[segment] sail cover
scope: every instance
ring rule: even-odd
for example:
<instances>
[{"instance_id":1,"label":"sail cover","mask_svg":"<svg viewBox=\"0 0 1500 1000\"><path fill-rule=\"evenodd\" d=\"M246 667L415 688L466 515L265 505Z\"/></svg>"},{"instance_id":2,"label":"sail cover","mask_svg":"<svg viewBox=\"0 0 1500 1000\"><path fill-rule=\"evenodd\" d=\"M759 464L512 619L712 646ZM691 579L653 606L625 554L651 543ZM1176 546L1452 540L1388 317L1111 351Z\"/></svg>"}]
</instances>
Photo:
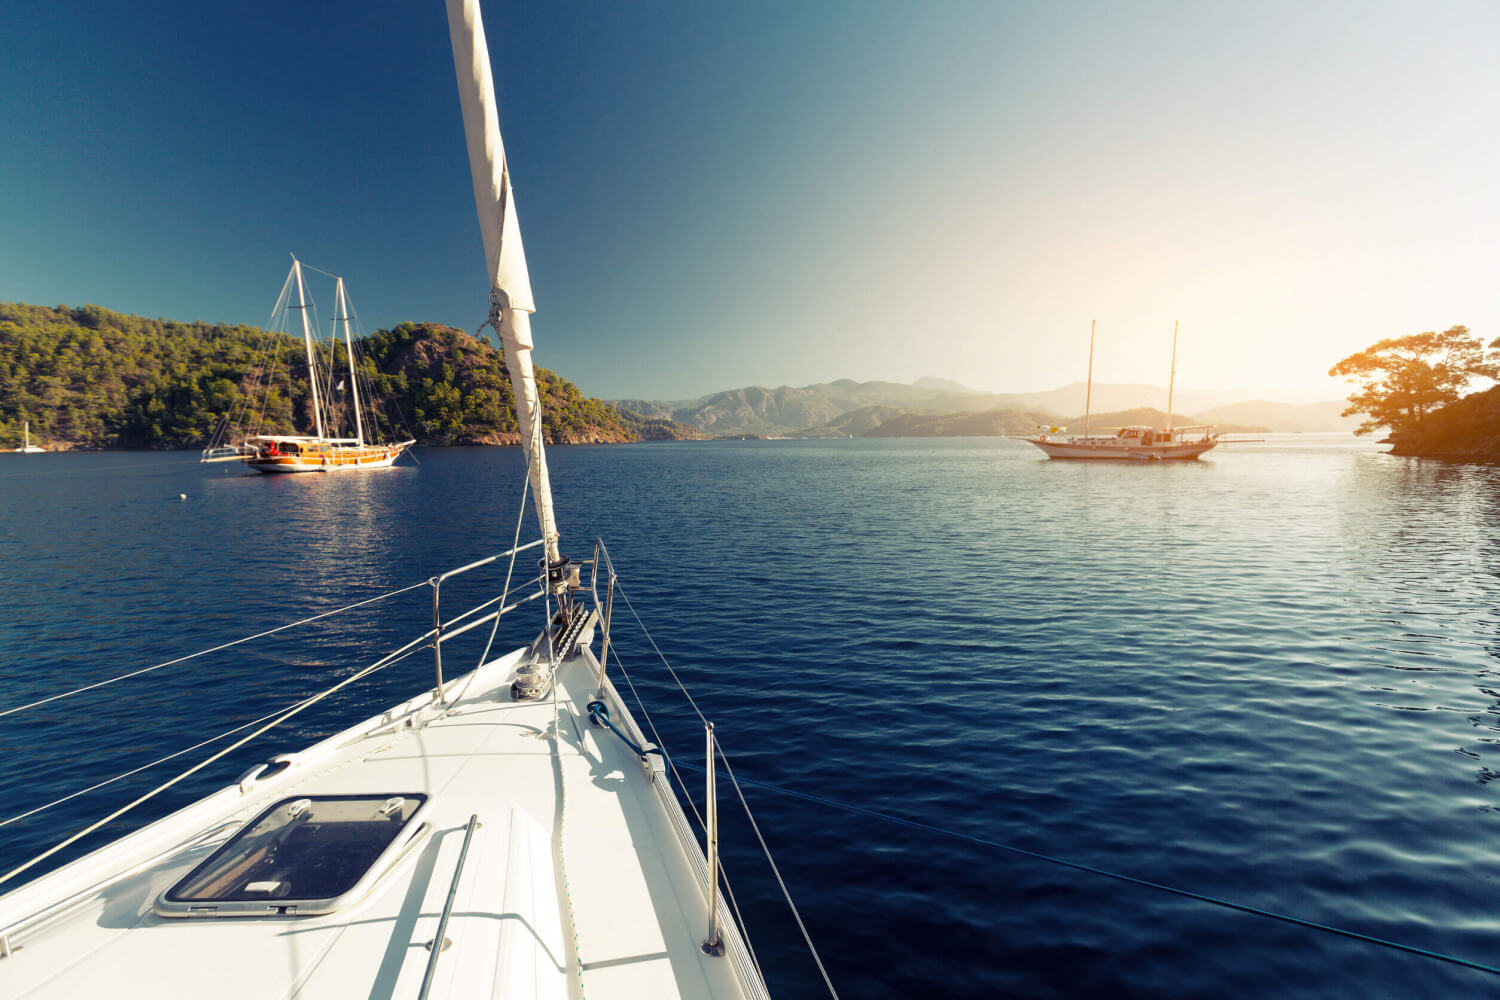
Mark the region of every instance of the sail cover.
<instances>
[{"instance_id":1,"label":"sail cover","mask_svg":"<svg viewBox=\"0 0 1500 1000\"><path fill-rule=\"evenodd\" d=\"M558 564L560 555L541 430L541 412L530 353L533 346L529 320L535 309L499 124L492 74L478 0L447 0L446 4L478 215L483 235L492 290L491 318L501 337L514 392L521 441L528 457L528 472L549 563Z\"/></svg>"},{"instance_id":2,"label":"sail cover","mask_svg":"<svg viewBox=\"0 0 1500 1000\"><path fill-rule=\"evenodd\" d=\"M499 125L496 99L483 25L477 0L447 0L451 38L468 146L475 197L488 263L488 272L492 285L507 293L511 307L531 314L535 308Z\"/></svg>"}]
</instances>

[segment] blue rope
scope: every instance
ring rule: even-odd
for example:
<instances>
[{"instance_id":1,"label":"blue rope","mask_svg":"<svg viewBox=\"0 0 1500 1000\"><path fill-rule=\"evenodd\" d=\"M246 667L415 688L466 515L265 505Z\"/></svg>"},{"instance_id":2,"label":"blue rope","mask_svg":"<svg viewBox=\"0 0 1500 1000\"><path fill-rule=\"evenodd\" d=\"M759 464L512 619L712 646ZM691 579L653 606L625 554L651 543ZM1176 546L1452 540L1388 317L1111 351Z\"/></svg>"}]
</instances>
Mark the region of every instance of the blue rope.
<instances>
[{"instance_id":1,"label":"blue rope","mask_svg":"<svg viewBox=\"0 0 1500 1000\"><path fill-rule=\"evenodd\" d=\"M636 743L627 735L614 725L610 719L607 705L603 701L595 700L587 703L587 709L592 720L597 724L604 725L614 733L643 760L648 753L657 753L667 760L670 767L670 760L662 748L654 746L649 749L644 748Z\"/></svg>"},{"instance_id":2,"label":"blue rope","mask_svg":"<svg viewBox=\"0 0 1500 1000\"><path fill-rule=\"evenodd\" d=\"M1071 861L991 840L939 827L926 823L752 779L744 778L739 783L816 804L1004 851L1067 868L1157 890L1221 907L1440 961L1500 976L1500 967L1490 965L1297 917L1223 899ZM677 766L702 772L704 766L684 763Z\"/></svg>"}]
</instances>

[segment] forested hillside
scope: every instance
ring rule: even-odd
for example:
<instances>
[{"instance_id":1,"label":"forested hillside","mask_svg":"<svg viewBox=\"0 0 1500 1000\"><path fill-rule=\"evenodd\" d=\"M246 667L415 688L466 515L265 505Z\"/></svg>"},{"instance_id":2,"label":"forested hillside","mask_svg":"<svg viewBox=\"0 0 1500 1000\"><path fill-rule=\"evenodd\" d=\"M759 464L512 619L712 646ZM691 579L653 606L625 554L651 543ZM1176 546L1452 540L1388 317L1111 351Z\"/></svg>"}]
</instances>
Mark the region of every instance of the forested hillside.
<instances>
[{"instance_id":1,"label":"forested hillside","mask_svg":"<svg viewBox=\"0 0 1500 1000\"><path fill-rule=\"evenodd\" d=\"M1464 397L1428 415L1418 424L1393 432L1389 439L1393 445L1391 453L1396 455L1444 458L1477 462L1500 462L1500 385Z\"/></svg>"},{"instance_id":2,"label":"forested hillside","mask_svg":"<svg viewBox=\"0 0 1500 1000\"><path fill-rule=\"evenodd\" d=\"M246 326L180 322L121 314L92 305L76 308L0 303L0 449L18 445L24 421L30 420L33 440L51 448L194 448L203 446L223 417L238 410L250 395L257 413L262 407L252 376L270 354L279 360L259 428L264 432L290 432L311 423L299 415L308 408L307 371L300 340ZM424 444L513 443L517 438L511 388L502 353L489 343L442 325L408 323L363 339L364 368L396 425ZM545 438L554 443L635 440L642 436L613 406L584 396L569 380L540 367L536 373L543 400ZM670 436L671 427L653 427L651 436Z\"/></svg>"}]
</instances>

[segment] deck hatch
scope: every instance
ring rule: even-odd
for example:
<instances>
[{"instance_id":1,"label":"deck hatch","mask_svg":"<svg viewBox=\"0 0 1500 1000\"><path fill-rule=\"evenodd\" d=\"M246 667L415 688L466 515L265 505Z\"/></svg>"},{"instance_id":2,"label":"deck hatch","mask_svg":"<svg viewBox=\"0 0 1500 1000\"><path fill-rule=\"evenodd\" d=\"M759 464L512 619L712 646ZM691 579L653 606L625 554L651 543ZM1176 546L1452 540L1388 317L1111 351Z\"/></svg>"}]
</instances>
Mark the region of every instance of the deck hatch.
<instances>
[{"instance_id":1,"label":"deck hatch","mask_svg":"<svg viewBox=\"0 0 1500 1000\"><path fill-rule=\"evenodd\" d=\"M329 912L360 897L416 836L402 836L425 804L427 796L417 793L394 794L301 796L282 799L269 807L157 899L156 912L168 916L230 916L303 914Z\"/></svg>"}]
</instances>

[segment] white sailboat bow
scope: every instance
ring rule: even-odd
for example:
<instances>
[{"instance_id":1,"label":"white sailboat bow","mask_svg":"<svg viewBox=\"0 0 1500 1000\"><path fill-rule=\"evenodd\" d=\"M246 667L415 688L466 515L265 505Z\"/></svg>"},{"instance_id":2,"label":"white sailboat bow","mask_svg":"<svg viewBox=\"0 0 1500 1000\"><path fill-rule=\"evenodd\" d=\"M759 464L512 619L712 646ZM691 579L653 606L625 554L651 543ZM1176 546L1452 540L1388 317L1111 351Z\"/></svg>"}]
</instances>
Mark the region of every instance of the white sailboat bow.
<instances>
[{"instance_id":1,"label":"white sailboat bow","mask_svg":"<svg viewBox=\"0 0 1500 1000\"><path fill-rule=\"evenodd\" d=\"M178 775L0 876L0 990L6 998L152 997L315 998L755 998L767 995L759 966L721 891L714 773L722 756L708 722L703 842L679 799L682 772L637 724L605 667L621 663L609 637L617 577L602 542L579 564L559 554L530 356L532 300L498 124L477 0L448 0L448 13L491 284L491 316L505 345L542 537L340 611L430 590L433 627L408 644L272 715L214 738L220 746ZM193 774L209 774L224 757L326 697L429 650L432 679L412 697L307 748L270 757L213 794L22 885L52 859ZM546 611L536 640L455 677L444 678L444 650L453 639L527 607ZM496 598L446 617L440 602L445 580L485 570L506 576ZM546 552L536 574L510 573L539 550ZM134 682L140 669L102 683ZM0 716L34 707L0 708Z\"/></svg>"}]
</instances>

